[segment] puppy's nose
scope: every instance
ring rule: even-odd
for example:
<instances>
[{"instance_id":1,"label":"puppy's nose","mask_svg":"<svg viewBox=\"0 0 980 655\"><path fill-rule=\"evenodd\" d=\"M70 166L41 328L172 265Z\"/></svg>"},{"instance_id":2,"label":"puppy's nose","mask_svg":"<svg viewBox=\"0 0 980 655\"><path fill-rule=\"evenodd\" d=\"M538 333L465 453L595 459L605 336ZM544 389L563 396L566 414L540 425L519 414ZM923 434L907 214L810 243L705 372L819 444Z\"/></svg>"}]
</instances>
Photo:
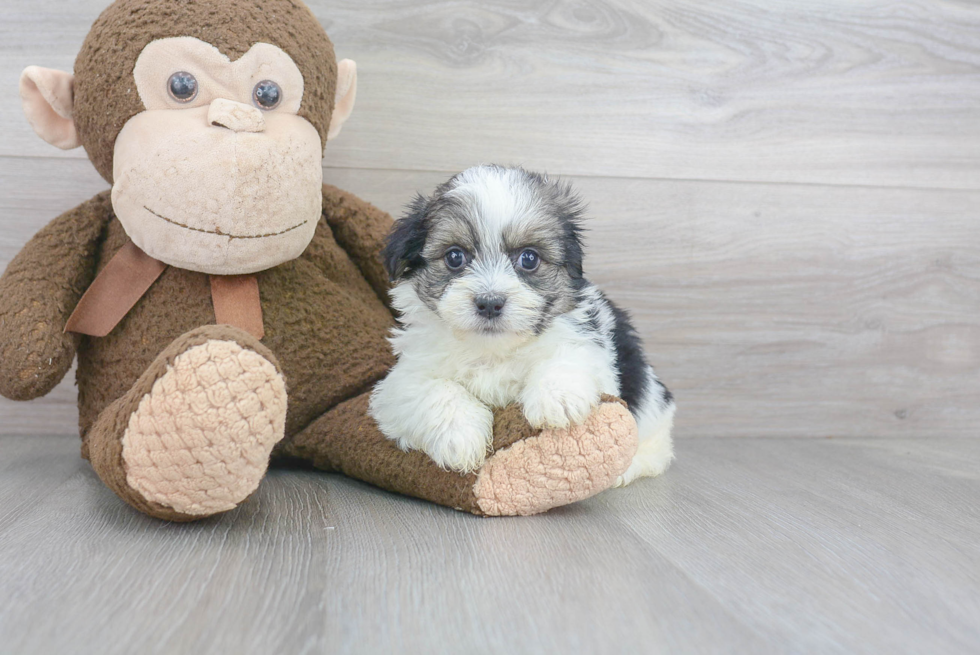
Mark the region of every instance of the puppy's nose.
<instances>
[{"instance_id":1,"label":"puppy's nose","mask_svg":"<svg viewBox=\"0 0 980 655\"><path fill-rule=\"evenodd\" d=\"M218 98L213 101L209 107L208 118L209 123L214 126L227 128L235 132L262 132L265 128L265 122L261 111L254 107L241 103L222 98Z\"/></svg>"},{"instance_id":2,"label":"puppy's nose","mask_svg":"<svg viewBox=\"0 0 980 655\"><path fill-rule=\"evenodd\" d=\"M483 317L489 319L499 317L506 302L506 298L499 296L493 296L486 295L479 296L474 299L478 314Z\"/></svg>"}]
</instances>

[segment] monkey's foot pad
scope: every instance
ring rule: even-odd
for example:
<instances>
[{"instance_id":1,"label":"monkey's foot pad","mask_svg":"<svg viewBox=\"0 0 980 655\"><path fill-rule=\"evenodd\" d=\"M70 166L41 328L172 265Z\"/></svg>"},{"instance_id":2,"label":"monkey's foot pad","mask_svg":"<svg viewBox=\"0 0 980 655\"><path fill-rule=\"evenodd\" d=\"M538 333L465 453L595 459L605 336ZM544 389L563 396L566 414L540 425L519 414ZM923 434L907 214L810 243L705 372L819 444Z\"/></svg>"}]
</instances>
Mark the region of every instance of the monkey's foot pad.
<instances>
[{"instance_id":1,"label":"monkey's foot pad","mask_svg":"<svg viewBox=\"0 0 980 655\"><path fill-rule=\"evenodd\" d=\"M583 424L564 430L545 430L536 436L519 441L490 457L480 472L474 490L480 509L488 516L536 514L587 498L613 486L617 478L628 468L637 449L638 441L636 422L624 405L618 402L602 402Z\"/></svg>"},{"instance_id":2,"label":"monkey's foot pad","mask_svg":"<svg viewBox=\"0 0 980 655\"><path fill-rule=\"evenodd\" d=\"M122 456L125 463L127 483L148 501L169 507L184 515L205 516L232 509L254 491L266 472L272 448L284 435L287 400L284 380L272 362L234 341L209 340L178 355L131 415L122 442Z\"/></svg>"}]
</instances>

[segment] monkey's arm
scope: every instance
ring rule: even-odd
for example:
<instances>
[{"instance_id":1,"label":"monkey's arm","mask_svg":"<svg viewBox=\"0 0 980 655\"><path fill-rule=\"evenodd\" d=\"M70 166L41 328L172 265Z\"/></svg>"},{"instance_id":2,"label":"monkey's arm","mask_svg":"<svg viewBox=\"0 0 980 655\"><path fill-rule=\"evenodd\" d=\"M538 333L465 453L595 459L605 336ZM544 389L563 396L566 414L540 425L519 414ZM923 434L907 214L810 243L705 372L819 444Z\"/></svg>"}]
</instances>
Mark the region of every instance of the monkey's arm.
<instances>
[{"instance_id":1,"label":"monkey's arm","mask_svg":"<svg viewBox=\"0 0 980 655\"><path fill-rule=\"evenodd\" d=\"M348 254L371 286L386 305L390 302L388 297L389 281L380 256L387 235L393 223L392 216L351 194L330 185L323 185L323 214L329 225L337 242Z\"/></svg>"},{"instance_id":2,"label":"monkey's arm","mask_svg":"<svg viewBox=\"0 0 980 655\"><path fill-rule=\"evenodd\" d=\"M28 400L45 395L60 382L71 366L79 339L77 335L63 333L68 318L94 277L100 237L111 214L109 192L104 192L54 220L36 234L9 264L0 279L0 395L15 400Z\"/></svg>"}]
</instances>

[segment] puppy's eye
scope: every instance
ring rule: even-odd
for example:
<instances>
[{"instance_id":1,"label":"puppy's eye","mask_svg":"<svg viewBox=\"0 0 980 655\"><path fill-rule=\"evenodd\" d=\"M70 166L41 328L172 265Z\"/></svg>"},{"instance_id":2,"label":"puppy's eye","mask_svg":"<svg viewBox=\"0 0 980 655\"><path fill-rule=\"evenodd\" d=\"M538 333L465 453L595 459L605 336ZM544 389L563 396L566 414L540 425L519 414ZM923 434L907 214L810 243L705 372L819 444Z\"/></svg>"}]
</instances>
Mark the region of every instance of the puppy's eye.
<instances>
[{"instance_id":1,"label":"puppy's eye","mask_svg":"<svg viewBox=\"0 0 980 655\"><path fill-rule=\"evenodd\" d=\"M253 91L253 101L262 109L267 110L271 110L278 106L282 99L282 90L278 84L268 79L257 84Z\"/></svg>"},{"instance_id":2,"label":"puppy's eye","mask_svg":"<svg viewBox=\"0 0 980 655\"><path fill-rule=\"evenodd\" d=\"M444 259L448 268L453 271L458 271L465 267L467 260L466 253L461 248L453 247L448 250L444 255Z\"/></svg>"},{"instance_id":3,"label":"puppy's eye","mask_svg":"<svg viewBox=\"0 0 980 655\"><path fill-rule=\"evenodd\" d=\"M172 98L182 103L186 103L191 101L197 96L198 90L198 83L195 77L191 74L184 71L172 74L168 81L168 91Z\"/></svg>"},{"instance_id":4,"label":"puppy's eye","mask_svg":"<svg viewBox=\"0 0 980 655\"><path fill-rule=\"evenodd\" d=\"M540 263L540 256L534 249L526 249L521 252L519 259L519 265L525 272L532 272L537 269Z\"/></svg>"}]
</instances>

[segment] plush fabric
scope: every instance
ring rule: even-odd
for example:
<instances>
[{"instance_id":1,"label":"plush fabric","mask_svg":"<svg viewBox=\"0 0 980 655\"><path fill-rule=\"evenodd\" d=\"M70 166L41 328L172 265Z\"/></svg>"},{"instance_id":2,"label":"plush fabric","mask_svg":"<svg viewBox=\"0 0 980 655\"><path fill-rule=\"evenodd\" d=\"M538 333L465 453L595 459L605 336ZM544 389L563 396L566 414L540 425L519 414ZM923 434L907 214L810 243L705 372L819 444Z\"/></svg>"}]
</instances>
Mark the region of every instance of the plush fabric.
<instances>
[{"instance_id":1,"label":"plush fabric","mask_svg":"<svg viewBox=\"0 0 980 655\"><path fill-rule=\"evenodd\" d=\"M284 380L272 362L255 351L234 341L212 339L191 347L169 360L161 376L154 381L149 392L141 394L137 409L130 416L122 442L127 484L148 501L168 506L183 514L206 516L232 509L255 490L266 472L271 450L283 437L287 401Z\"/></svg>"},{"instance_id":2,"label":"plush fabric","mask_svg":"<svg viewBox=\"0 0 980 655\"><path fill-rule=\"evenodd\" d=\"M230 325L240 328L259 339L264 338L264 324L261 307L261 299L257 277L253 275L240 275L238 276L210 276L212 301L216 323Z\"/></svg>"},{"instance_id":3,"label":"plush fabric","mask_svg":"<svg viewBox=\"0 0 980 655\"><path fill-rule=\"evenodd\" d=\"M323 213L336 241L355 264L365 280L375 291L381 301L389 307L390 299L388 293L390 285L380 254L393 223L391 216L351 194L331 185L325 185Z\"/></svg>"},{"instance_id":4,"label":"plush fabric","mask_svg":"<svg viewBox=\"0 0 980 655\"><path fill-rule=\"evenodd\" d=\"M260 128L264 112L251 103L254 86L260 81L271 79L278 84L282 93L275 112L295 114L301 109L304 90L303 76L290 56L279 47L268 43L257 43L238 59L233 61L211 44L188 36L163 39L151 42L142 51L134 66L133 74L137 90L145 110L168 110L174 107L174 101L164 83L176 71L192 72L198 83L197 93L181 106L194 107L210 105L209 119L231 129L233 120L243 121L245 130L255 132ZM243 105L256 111L237 113Z\"/></svg>"},{"instance_id":5,"label":"plush fabric","mask_svg":"<svg viewBox=\"0 0 980 655\"><path fill-rule=\"evenodd\" d=\"M26 106L28 119L34 129L45 141L65 150L77 148L80 144L74 121L72 120L73 75L65 72L31 66L23 71L19 84L19 90Z\"/></svg>"},{"instance_id":6,"label":"plush fabric","mask_svg":"<svg viewBox=\"0 0 980 655\"><path fill-rule=\"evenodd\" d=\"M570 429L576 439L568 439L554 431L548 430L519 441L490 460L480 471L473 489L479 510L490 516L536 514L553 507L564 505L609 488L628 466L637 447L635 424L625 404L607 399L585 422Z\"/></svg>"},{"instance_id":7,"label":"plush fabric","mask_svg":"<svg viewBox=\"0 0 980 655\"><path fill-rule=\"evenodd\" d=\"M274 455L281 460L297 460L326 471L336 471L390 491L419 498L479 515L497 516L539 513L555 507L587 498L609 487L628 465L638 445L635 423L622 401L606 397L586 423L569 431L537 431L527 423L518 405L494 410L494 440L485 465L477 473L459 474L441 469L421 451L403 452L381 433L367 412L369 397L367 392L338 405L298 434L288 436L275 448Z\"/></svg>"},{"instance_id":8,"label":"plush fabric","mask_svg":"<svg viewBox=\"0 0 980 655\"><path fill-rule=\"evenodd\" d=\"M349 59L342 59L338 64L337 99L333 111L327 139L331 140L339 136L342 128L353 111L357 93L356 63Z\"/></svg>"},{"instance_id":9,"label":"plush fabric","mask_svg":"<svg viewBox=\"0 0 980 655\"><path fill-rule=\"evenodd\" d=\"M365 392L344 402L321 416L312 424L296 435L288 436L277 448L274 454L281 459L295 459L309 463L321 470L339 472L390 491L418 497L450 507L481 514L473 489L476 479L475 474L462 475L441 469L426 455L420 451L404 452L382 434L367 413L369 392Z\"/></svg>"},{"instance_id":10,"label":"plush fabric","mask_svg":"<svg viewBox=\"0 0 980 655\"><path fill-rule=\"evenodd\" d=\"M174 370L174 365L182 355L215 344L233 344L259 357L258 367L271 366L281 382L281 370L275 357L268 349L246 333L228 326L209 325L192 330L175 340L164 349L127 392L106 407L86 434L82 451L104 483L123 500L144 513L163 519L180 522L192 521L207 515L201 513L201 505L194 507L191 502L181 507L182 511L173 506L181 504L178 498L171 499L150 489L146 479L139 472L141 452L131 450L129 459L135 463L136 474L128 467L124 454L125 438L132 427L139 430L139 411L147 399L153 397L154 386ZM229 487L240 482L220 471L198 481L226 499L234 492ZM208 447L198 443L199 457L206 458ZM189 370L184 376L190 382L198 380L198 376ZM202 405L204 415L213 404L209 400ZM200 477L192 470L184 482ZM264 474L268 450L265 459L258 467ZM148 430L158 429L154 421L149 421ZM184 442L186 433L179 436L177 441ZM171 422L166 419L162 419L161 427ZM193 451L195 444L183 443ZM157 394L157 403L165 394ZM158 500L170 500L166 505ZM142 493L134 484L143 488ZM162 439L158 445L163 449ZM184 383L190 387L198 385ZM181 420L189 420L185 415Z\"/></svg>"},{"instance_id":11,"label":"plush fabric","mask_svg":"<svg viewBox=\"0 0 980 655\"><path fill-rule=\"evenodd\" d=\"M173 37L190 36L212 44L233 61L245 54L255 42L279 45L294 60L304 77L304 99L299 114L315 127L322 144L326 143L336 91L337 65L332 44L320 24L305 5L295 0L141 0L119 0L107 8L94 24L75 62L75 117L78 136L100 174L112 184L113 178L113 149L116 137L129 119L144 109L135 87L133 65L143 48L152 41Z\"/></svg>"},{"instance_id":12,"label":"plush fabric","mask_svg":"<svg viewBox=\"0 0 980 655\"><path fill-rule=\"evenodd\" d=\"M255 273L299 257L310 242L322 209L322 149L314 128L303 118L287 113L270 113L263 118L266 128L259 134L241 134L208 127L209 107L203 106L176 111L160 110L143 112L131 118L120 134L115 147L113 209L131 239L147 254L170 265L211 274L228 275ZM240 105L242 112L260 112L257 108ZM188 188L186 180L194 180L193 188Z\"/></svg>"},{"instance_id":13,"label":"plush fabric","mask_svg":"<svg viewBox=\"0 0 980 655\"><path fill-rule=\"evenodd\" d=\"M93 280L103 231L111 213L107 192L61 215L39 231L9 264L0 280L0 337L0 366L0 395L17 400L28 400L45 395L58 384L71 367L79 337L64 333L62 329L81 297Z\"/></svg>"},{"instance_id":14,"label":"plush fabric","mask_svg":"<svg viewBox=\"0 0 980 655\"><path fill-rule=\"evenodd\" d=\"M166 269L166 265L148 256L131 242L119 250L85 292L67 322L65 332L101 337L108 335Z\"/></svg>"},{"instance_id":15,"label":"plush fabric","mask_svg":"<svg viewBox=\"0 0 980 655\"><path fill-rule=\"evenodd\" d=\"M263 114L254 107L247 107L240 103L218 99L210 104L207 116L208 122L212 125L217 125L241 132L256 133L263 131L266 126Z\"/></svg>"},{"instance_id":16,"label":"plush fabric","mask_svg":"<svg viewBox=\"0 0 980 655\"><path fill-rule=\"evenodd\" d=\"M394 361L385 336L393 324L392 315L356 265L336 241L325 218L318 225L312 243L301 257L257 275L265 330L263 343L275 353L286 377L290 403L285 430L291 435L333 406L366 389L383 376ZM110 335L100 339L85 338L80 348L78 370L80 425L83 436L104 407L127 391L154 360L174 340L190 330L215 322L209 275L169 267ZM128 240L118 221L108 217L105 238L96 267L99 271ZM325 187L324 207L341 202L338 191ZM381 239L368 223L362 227L368 240ZM352 232L348 238L360 242ZM378 212L373 207L364 213ZM339 226L346 221L334 219ZM382 224L373 227L383 231Z\"/></svg>"}]
</instances>

